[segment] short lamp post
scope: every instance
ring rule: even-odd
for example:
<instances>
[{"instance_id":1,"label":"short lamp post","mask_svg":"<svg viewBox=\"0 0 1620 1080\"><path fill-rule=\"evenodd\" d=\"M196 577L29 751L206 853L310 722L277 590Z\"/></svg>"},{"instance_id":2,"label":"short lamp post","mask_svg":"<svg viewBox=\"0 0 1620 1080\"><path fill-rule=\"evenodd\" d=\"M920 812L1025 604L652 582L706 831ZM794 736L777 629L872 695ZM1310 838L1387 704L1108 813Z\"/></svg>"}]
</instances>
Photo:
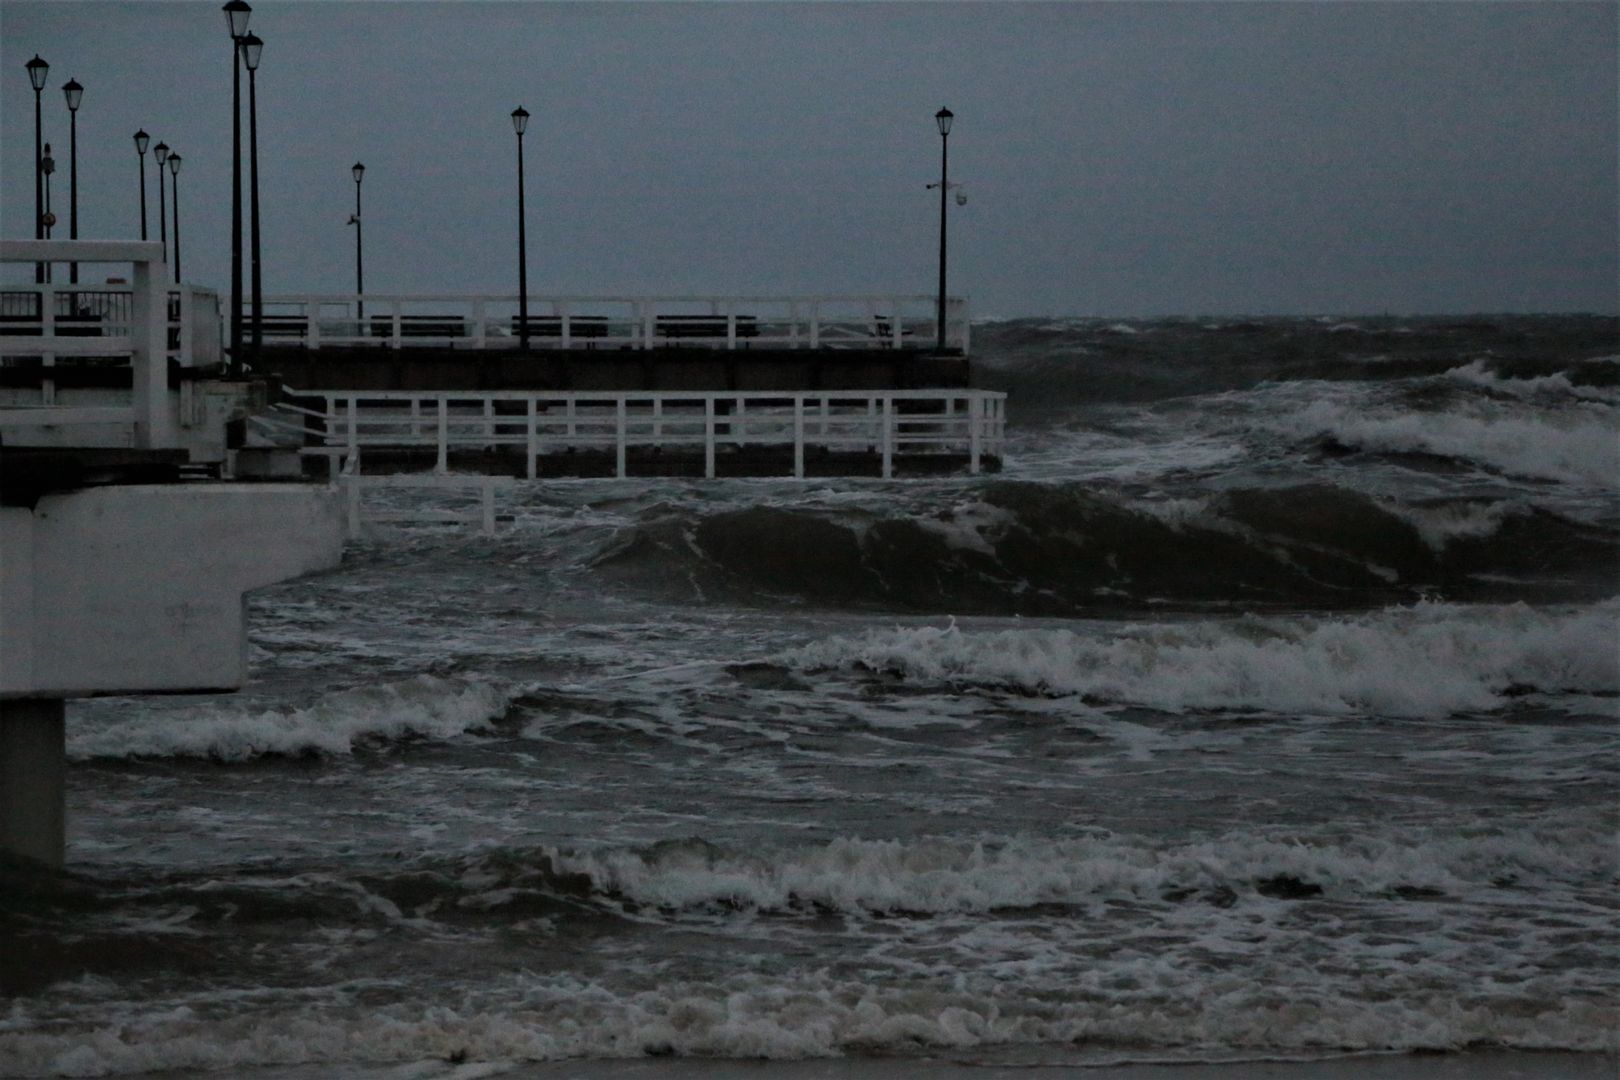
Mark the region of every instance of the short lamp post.
<instances>
[{"instance_id":1,"label":"short lamp post","mask_svg":"<svg viewBox=\"0 0 1620 1080\"><path fill-rule=\"evenodd\" d=\"M529 346L528 300L526 266L526 246L524 184L523 137L530 114L520 106L510 114L517 137L518 188L519 301L520 348L526 352Z\"/></svg>"},{"instance_id":2,"label":"short lamp post","mask_svg":"<svg viewBox=\"0 0 1620 1080\"><path fill-rule=\"evenodd\" d=\"M77 214L76 124L76 116L83 94L83 87L73 78L62 87L70 114L70 239L78 239ZM70 283L77 284L79 279L78 264L74 260L70 265Z\"/></svg>"},{"instance_id":3,"label":"short lamp post","mask_svg":"<svg viewBox=\"0 0 1620 1080\"><path fill-rule=\"evenodd\" d=\"M181 263L180 224L178 194L178 176L181 164L181 156L171 152L168 156L168 166L172 179L172 196L173 204L175 281L177 285L181 283Z\"/></svg>"},{"instance_id":4,"label":"short lamp post","mask_svg":"<svg viewBox=\"0 0 1620 1080\"><path fill-rule=\"evenodd\" d=\"M142 128L133 136L139 159L141 240L147 242L148 236L145 160L150 137Z\"/></svg>"},{"instance_id":5,"label":"short lamp post","mask_svg":"<svg viewBox=\"0 0 1620 1080\"><path fill-rule=\"evenodd\" d=\"M361 188L365 167L362 163L356 162L350 171L355 184L355 210L348 223L355 225L356 233L355 261L356 269L357 319L362 325L364 320L363 283L363 238ZM364 333L363 329L356 332Z\"/></svg>"},{"instance_id":6,"label":"short lamp post","mask_svg":"<svg viewBox=\"0 0 1620 1080\"><path fill-rule=\"evenodd\" d=\"M167 172L166 163L170 154L170 150L167 144L160 142L152 149L159 179L160 191L160 240L164 247L164 259L168 260L167 202L165 177Z\"/></svg>"},{"instance_id":7,"label":"short lamp post","mask_svg":"<svg viewBox=\"0 0 1620 1080\"><path fill-rule=\"evenodd\" d=\"M942 138L942 159L940 187L940 206L938 290L937 315L937 350L943 352L946 344L947 236L948 152L948 136L952 127L953 115L947 108L942 108L935 115L937 126Z\"/></svg>"},{"instance_id":8,"label":"short lamp post","mask_svg":"<svg viewBox=\"0 0 1620 1080\"><path fill-rule=\"evenodd\" d=\"M241 38L242 57L249 74L249 111L250 207L250 254L251 308L252 312L251 353L256 365L262 345L262 287L260 263L260 213L256 113L256 73L264 44L256 34L249 32Z\"/></svg>"},{"instance_id":9,"label":"short lamp post","mask_svg":"<svg viewBox=\"0 0 1620 1080\"><path fill-rule=\"evenodd\" d=\"M50 143L45 143L43 149L43 155L41 161L41 170L44 181L44 213L42 217L45 239L50 239L56 219L52 210L51 193L51 177L54 172L55 164ZM53 279L54 263L46 262L45 267L45 281L49 284Z\"/></svg>"},{"instance_id":10,"label":"short lamp post","mask_svg":"<svg viewBox=\"0 0 1620 1080\"><path fill-rule=\"evenodd\" d=\"M35 156L34 160L35 198L35 239L45 239L45 215L41 104L40 95L47 81L49 65L36 54L25 66L35 95ZM35 284L43 284L46 279L44 262L35 265Z\"/></svg>"}]
</instances>

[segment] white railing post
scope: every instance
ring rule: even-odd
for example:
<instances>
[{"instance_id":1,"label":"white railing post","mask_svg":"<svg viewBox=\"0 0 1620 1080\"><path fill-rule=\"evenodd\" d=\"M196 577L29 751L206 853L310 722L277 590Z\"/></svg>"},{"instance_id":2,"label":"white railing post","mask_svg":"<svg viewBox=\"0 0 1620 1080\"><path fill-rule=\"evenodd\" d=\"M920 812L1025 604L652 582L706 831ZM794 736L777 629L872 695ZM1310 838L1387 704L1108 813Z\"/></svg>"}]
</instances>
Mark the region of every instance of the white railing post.
<instances>
[{"instance_id":1,"label":"white railing post","mask_svg":"<svg viewBox=\"0 0 1620 1080\"><path fill-rule=\"evenodd\" d=\"M132 349L132 402L134 418L134 446L141 448L158 448L177 445L178 434L168 392L167 351L167 284L164 279L162 261L141 260L133 263L133 283L131 341ZM54 291L42 293L42 335L54 335Z\"/></svg>"},{"instance_id":2,"label":"white railing post","mask_svg":"<svg viewBox=\"0 0 1620 1080\"><path fill-rule=\"evenodd\" d=\"M623 479L627 474L627 433L626 429L627 419L626 399L622 396L616 399L616 473L618 478Z\"/></svg>"},{"instance_id":3,"label":"white railing post","mask_svg":"<svg viewBox=\"0 0 1620 1080\"><path fill-rule=\"evenodd\" d=\"M727 331L726 338L727 342L726 347L728 351L734 351L737 346L736 302L728 299L725 303L726 309L726 323Z\"/></svg>"},{"instance_id":4,"label":"white railing post","mask_svg":"<svg viewBox=\"0 0 1620 1080\"><path fill-rule=\"evenodd\" d=\"M809 347L813 350L820 348L820 301L812 301L810 307Z\"/></svg>"},{"instance_id":5,"label":"white railing post","mask_svg":"<svg viewBox=\"0 0 1620 1080\"><path fill-rule=\"evenodd\" d=\"M438 398L437 405L438 410L437 419L437 455L436 472L442 475L448 473L448 398L441 394Z\"/></svg>"},{"instance_id":6,"label":"white railing post","mask_svg":"<svg viewBox=\"0 0 1620 1080\"><path fill-rule=\"evenodd\" d=\"M537 475L537 457L538 453L537 432L537 399L531 396L527 402L527 437L526 442L527 478L531 480L535 479Z\"/></svg>"},{"instance_id":7,"label":"white railing post","mask_svg":"<svg viewBox=\"0 0 1620 1080\"><path fill-rule=\"evenodd\" d=\"M351 461L357 458L359 449L358 434L357 399L351 396L348 400L348 410L346 440L348 451L348 455ZM336 408L330 410L335 416Z\"/></svg>"},{"instance_id":8,"label":"white railing post","mask_svg":"<svg viewBox=\"0 0 1620 1080\"><path fill-rule=\"evenodd\" d=\"M705 477L709 479L715 478L715 402L713 397L705 397L704 404Z\"/></svg>"},{"instance_id":9,"label":"white railing post","mask_svg":"<svg viewBox=\"0 0 1620 1080\"><path fill-rule=\"evenodd\" d=\"M482 349L486 347L486 311L485 300L481 297L476 297L471 304L471 317L474 325L473 336L473 348Z\"/></svg>"},{"instance_id":10,"label":"white railing post","mask_svg":"<svg viewBox=\"0 0 1620 1080\"><path fill-rule=\"evenodd\" d=\"M981 467L981 432L982 400L976 393L967 399L970 437L970 474L979 474Z\"/></svg>"},{"instance_id":11,"label":"white railing post","mask_svg":"<svg viewBox=\"0 0 1620 1080\"><path fill-rule=\"evenodd\" d=\"M893 468L894 434L894 410L892 396L885 395L882 400L883 404L882 415L882 478L887 479L892 478Z\"/></svg>"},{"instance_id":12,"label":"white railing post","mask_svg":"<svg viewBox=\"0 0 1620 1080\"><path fill-rule=\"evenodd\" d=\"M303 301L303 306L305 326L305 339L307 347L312 350L318 350L321 345L319 302L312 297L306 297Z\"/></svg>"},{"instance_id":13,"label":"white railing post","mask_svg":"<svg viewBox=\"0 0 1620 1080\"><path fill-rule=\"evenodd\" d=\"M794 469L793 474L795 479L804 479L805 442L804 417L804 395L796 394L794 398Z\"/></svg>"},{"instance_id":14,"label":"white railing post","mask_svg":"<svg viewBox=\"0 0 1620 1080\"><path fill-rule=\"evenodd\" d=\"M570 306L565 302L558 302L554 307L559 320L560 346L565 351L571 348L571 317Z\"/></svg>"}]
</instances>

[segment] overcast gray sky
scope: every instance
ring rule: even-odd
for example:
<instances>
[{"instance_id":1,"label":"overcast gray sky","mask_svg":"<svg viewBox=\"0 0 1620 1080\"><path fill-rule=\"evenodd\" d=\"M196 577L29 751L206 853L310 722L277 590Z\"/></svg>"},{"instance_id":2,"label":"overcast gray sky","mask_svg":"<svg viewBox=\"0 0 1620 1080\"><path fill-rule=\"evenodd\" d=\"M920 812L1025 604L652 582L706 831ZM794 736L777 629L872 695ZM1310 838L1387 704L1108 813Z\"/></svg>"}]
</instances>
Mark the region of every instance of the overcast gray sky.
<instances>
[{"instance_id":1,"label":"overcast gray sky","mask_svg":"<svg viewBox=\"0 0 1620 1080\"><path fill-rule=\"evenodd\" d=\"M352 163L363 160L367 292L515 292L516 142L507 114L520 103L534 115L525 137L531 293L759 293L932 292L937 258L938 107L955 111L950 167L970 201L951 210L952 291L971 295L975 315L1616 310L1617 270L1617 11L1616 3L493 3L255 2L251 28L266 41L258 81L265 292L343 291L353 288ZM0 233L31 236L33 95L23 66L36 52L51 64L43 121L59 162L52 199L66 230L68 114L59 87L73 77L86 87L79 118L80 236L138 236L137 127L180 151L183 264L187 279L228 290L231 52L219 3L0 2ZM152 234L157 230L156 181L148 158Z\"/></svg>"}]
</instances>

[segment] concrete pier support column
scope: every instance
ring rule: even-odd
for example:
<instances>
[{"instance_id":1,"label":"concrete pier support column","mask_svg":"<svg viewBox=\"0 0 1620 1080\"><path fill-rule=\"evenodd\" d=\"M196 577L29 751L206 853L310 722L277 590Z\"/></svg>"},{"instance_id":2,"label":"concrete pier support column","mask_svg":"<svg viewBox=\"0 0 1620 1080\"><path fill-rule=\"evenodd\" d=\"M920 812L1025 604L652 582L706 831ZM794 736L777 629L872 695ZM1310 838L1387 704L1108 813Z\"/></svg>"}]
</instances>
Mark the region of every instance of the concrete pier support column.
<instances>
[{"instance_id":1,"label":"concrete pier support column","mask_svg":"<svg viewBox=\"0 0 1620 1080\"><path fill-rule=\"evenodd\" d=\"M65 749L64 702L60 699L20 698L0 700L0 851L12 856L22 856L59 869L65 862Z\"/></svg>"}]
</instances>

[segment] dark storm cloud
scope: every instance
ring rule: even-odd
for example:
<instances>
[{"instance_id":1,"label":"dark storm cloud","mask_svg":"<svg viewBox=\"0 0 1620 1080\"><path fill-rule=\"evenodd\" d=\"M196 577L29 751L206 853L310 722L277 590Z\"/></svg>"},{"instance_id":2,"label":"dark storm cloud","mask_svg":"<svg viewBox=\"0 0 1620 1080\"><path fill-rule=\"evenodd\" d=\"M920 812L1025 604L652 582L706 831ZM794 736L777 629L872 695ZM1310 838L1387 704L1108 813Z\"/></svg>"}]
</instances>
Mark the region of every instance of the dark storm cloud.
<instances>
[{"instance_id":1,"label":"dark storm cloud","mask_svg":"<svg viewBox=\"0 0 1620 1080\"><path fill-rule=\"evenodd\" d=\"M453 293L515 289L515 142L507 113L525 105L532 292L929 292L934 282L938 141L931 115L942 103L953 109L952 171L971 199L952 211L952 283L984 314L1614 309L1617 300L1615 4L1088 4L709 4L277 3L256 3L252 28L267 41L259 77L266 291L341 290L352 286L351 163L365 161L367 290ZM4 235L31 234L32 95L22 66L36 51L53 64L44 113L59 162L57 207L65 206L67 117L59 86L72 76L87 87L80 115L81 236L131 236L139 230L132 133L140 126L182 151L187 277L222 288L229 270L230 50L217 4L5 2L0 8Z\"/></svg>"}]
</instances>

